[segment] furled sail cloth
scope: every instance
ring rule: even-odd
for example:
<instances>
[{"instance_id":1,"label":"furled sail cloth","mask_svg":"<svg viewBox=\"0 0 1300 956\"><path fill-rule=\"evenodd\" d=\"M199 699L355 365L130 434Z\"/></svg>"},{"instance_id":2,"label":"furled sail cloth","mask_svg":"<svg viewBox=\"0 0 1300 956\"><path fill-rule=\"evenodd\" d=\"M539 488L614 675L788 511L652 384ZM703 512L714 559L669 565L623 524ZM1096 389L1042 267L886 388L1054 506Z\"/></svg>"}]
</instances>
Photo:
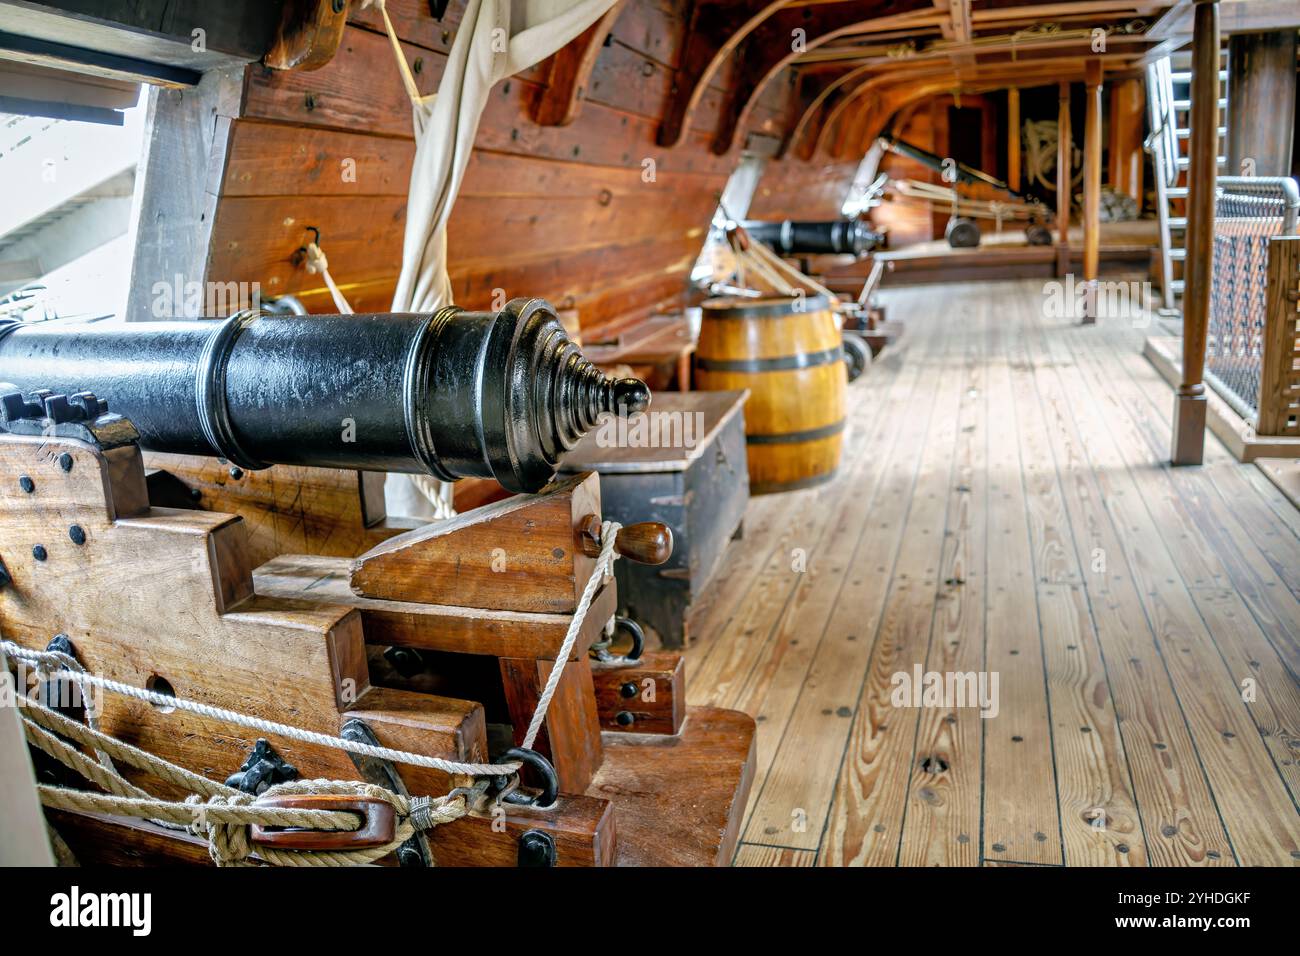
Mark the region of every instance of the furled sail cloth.
<instances>
[{"instance_id":1,"label":"furled sail cloth","mask_svg":"<svg viewBox=\"0 0 1300 956\"><path fill-rule=\"evenodd\" d=\"M480 119L493 86L502 79L535 65L577 37L615 5L616 0L468 0L437 93L420 96L385 11L384 18L413 106L416 149L409 190L401 272L392 303L392 311L432 311L452 302L447 266L446 226L472 152ZM390 512L424 517L434 513L410 480L402 476L389 476L386 489ZM383 8L383 0L368 0L368 4Z\"/></svg>"}]
</instances>

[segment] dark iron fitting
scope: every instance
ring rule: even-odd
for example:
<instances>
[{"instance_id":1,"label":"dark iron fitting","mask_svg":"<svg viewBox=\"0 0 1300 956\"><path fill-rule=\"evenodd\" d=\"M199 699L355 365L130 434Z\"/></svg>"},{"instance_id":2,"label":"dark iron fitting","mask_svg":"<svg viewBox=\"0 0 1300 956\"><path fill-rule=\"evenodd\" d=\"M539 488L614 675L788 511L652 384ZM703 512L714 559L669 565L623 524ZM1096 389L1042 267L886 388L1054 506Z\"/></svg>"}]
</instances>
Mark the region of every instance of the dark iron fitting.
<instances>
[{"instance_id":1,"label":"dark iron fitting","mask_svg":"<svg viewBox=\"0 0 1300 956\"><path fill-rule=\"evenodd\" d=\"M469 312L450 306L431 314L295 315L244 312L223 320L122 323L0 323L0 391L73 393L92 392L135 425L143 447L156 451L220 457L245 470L284 464L430 474L445 480L491 476L512 492L536 492L551 480L561 457L606 413L643 411L651 399L645 384L633 379L611 380L583 357L546 301L516 299L498 313Z\"/></svg>"}]
</instances>

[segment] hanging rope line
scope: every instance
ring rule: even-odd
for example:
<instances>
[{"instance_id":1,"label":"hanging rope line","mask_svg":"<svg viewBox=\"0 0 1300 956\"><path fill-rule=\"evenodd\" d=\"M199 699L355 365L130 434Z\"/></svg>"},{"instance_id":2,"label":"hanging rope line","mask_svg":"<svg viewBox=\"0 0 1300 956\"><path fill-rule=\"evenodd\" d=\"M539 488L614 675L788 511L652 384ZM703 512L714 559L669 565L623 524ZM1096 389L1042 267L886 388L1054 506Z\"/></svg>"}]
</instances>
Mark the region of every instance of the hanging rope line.
<instances>
[{"instance_id":1,"label":"hanging rope line","mask_svg":"<svg viewBox=\"0 0 1300 956\"><path fill-rule=\"evenodd\" d=\"M615 539L621 525L614 521L603 521L601 528L601 551L596 562L596 567L587 582L560 648L521 745L525 749L531 749L542 726L547 710L559 684L560 678L569 659L596 591L604 579L606 573L618 556L614 549Z\"/></svg>"},{"instance_id":2,"label":"hanging rope line","mask_svg":"<svg viewBox=\"0 0 1300 956\"><path fill-rule=\"evenodd\" d=\"M311 242L305 248L306 255L305 266L309 274L320 274L324 280L330 293L336 308L340 314L354 314L354 311L338 287L330 274L328 266L328 260L317 242Z\"/></svg>"}]
</instances>

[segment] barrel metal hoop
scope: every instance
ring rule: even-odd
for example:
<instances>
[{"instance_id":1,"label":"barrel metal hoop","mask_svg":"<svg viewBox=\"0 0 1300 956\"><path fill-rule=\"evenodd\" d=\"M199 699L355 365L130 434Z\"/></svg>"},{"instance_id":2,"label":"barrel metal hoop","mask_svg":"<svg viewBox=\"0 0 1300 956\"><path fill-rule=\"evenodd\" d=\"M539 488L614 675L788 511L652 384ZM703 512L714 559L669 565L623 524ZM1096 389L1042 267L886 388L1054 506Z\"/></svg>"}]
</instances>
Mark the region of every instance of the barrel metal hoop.
<instances>
[{"instance_id":1,"label":"barrel metal hoop","mask_svg":"<svg viewBox=\"0 0 1300 956\"><path fill-rule=\"evenodd\" d=\"M726 360L696 357L696 365L700 370L718 372L753 373L802 369L843 362L843 351L842 347L817 352L805 353L775 358Z\"/></svg>"},{"instance_id":2,"label":"barrel metal hoop","mask_svg":"<svg viewBox=\"0 0 1300 956\"><path fill-rule=\"evenodd\" d=\"M443 481L452 481L456 478L442 467L429 423L424 397L432 388L430 373L433 354L443 330L453 317L464 310L454 306L446 306L427 316L413 340L408 353L402 381L404 417L404 424L409 444L414 455L428 473Z\"/></svg>"},{"instance_id":3,"label":"barrel metal hoop","mask_svg":"<svg viewBox=\"0 0 1300 956\"><path fill-rule=\"evenodd\" d=\"M791 491L820 486L834 479L837 473L837 469L821 474L785 482L774 481L770 482L751 482L748 489L752 495L758 495Z\"/></svg>"},{"instance_id":4,"label":"barrel metal hoop","mask_svg":"<svg viewBox=\"0 0 1300 956\"><path fill-rule=\"evenodd\" d=\"M706 300L702 309L703 319L712 321L757 318L789 319L829 309L830 305L828 298L820 293L815 295L774 297L749 301L741 299L730 300L730 304L725 306L716 300Z\"/></svg>"},{"instance_id":5,"label":"barrel metal hoop","mask_svg":"<svg viewBox=\"0 0 1300 956\"><path fill-rule=\"evenodd\" d=\"M226 384L227 364L239 335L263 314L260 310L241 310L222 322L206 341L197 363L196 376L196 408L203 435L219 456L244 469L260 471L270 465L250 455L239 445L230 416Z\"/></svg>"},{"instance_id":6,"label":"barrel metal hoop","mask_svg":"<svg viewBox=\"0 0 1300 956\"><path fill-rule=\"evenodd\" d=\"M777 434L755 434L746 436L746 444L788 444L814 441L831 437L842 432L846 422L842 419L829 425L814 429L802 431Z\"/></svg>"}]
</instances>

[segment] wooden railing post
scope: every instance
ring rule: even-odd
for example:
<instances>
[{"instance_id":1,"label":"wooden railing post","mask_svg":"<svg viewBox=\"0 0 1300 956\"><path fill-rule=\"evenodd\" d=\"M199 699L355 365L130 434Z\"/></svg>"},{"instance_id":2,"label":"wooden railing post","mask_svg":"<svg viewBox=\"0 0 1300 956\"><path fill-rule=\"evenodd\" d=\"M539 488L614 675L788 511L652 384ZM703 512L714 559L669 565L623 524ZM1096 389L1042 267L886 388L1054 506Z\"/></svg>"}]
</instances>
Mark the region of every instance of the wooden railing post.
<instances>
[{"instance_id":1,"label":"wooden railing post","mask_svg":"<svg viewBox=\"0 0 1300 956\"><path fill-rule=\"evenodd\" d=\"M1086 112L1084 136L1083 229L1084 234L1083 277L1085 284L1083 324L1093 324L1096 320L1097 285L1099 265L1101 165L1102 153L1102 64L1099 58L1087 61L1085 74Z\"/></svg>"},{"instance_id":2,"label":"wooden railing post","mask_svg":"<svg viewBox=\"0 0 1300 956\"><path fill-rule=\"evenodd\" d=\"M1057 218L1058 232L1057 255L1057 275L1064 277L1069 271L1069 225L1072 163L1071 158L1070 87L1068 82L1060 81L1058 91L1058 146L1057 169Z\"/></svg>"},{"instance_id":3,"label":"wooden railing post","mask_svg":"<svg viewBox=\"0 0 1300 956\"><path fill-rule=\"evenodd\" d=\"M1207 400L1203 381L1209 317L1213 262L1214 207L1218 149L1220 36L1217 0L1195 0L1192 60L1191 108L1183 328L1182 382L1177 391L1172 428L1172 463L1178 465L1203 463Z\"/></svg>"},{"instance_id":4,"label":"wooden railing post","mask_svg":"<svg viewBox=\"0 0 1300 956\"><path fill-rule=\"evenodd\" d=\"M1261 352L1261 366L1258 403L1257 435L1300 437L1300 375L1295 368L1298 335L1297 324L1300 319L1300 236L1277 236L1270 239L1268 245L1267 296Z\"/></svg>"},{"instance_id":5,"label":"wooden railing post","mask_svg":"<svg viewBox=\"0 0 1300 956\"><path fill-rule=\"evenodd\" d=\"M1143 194L1144 157L1142 144L1145 115L1145 93L1142 81L1131 78L1112 83L1110 88L1109 137L1109 185L1118 192L1128 195L1141 205Z\"/></svg>"},{"instance_id":6,"label":"wooden railing post","mask_svg":"<svg viewBox=\"0 0 1300 956\"><path fill-rule=\"evenodd\" d=\"M1021 187L1021 146L1020 93L1018 88L1012 87L1007 90L1007 184L1011 189L1019 191Z\"/></svg>"}]
</instances>

